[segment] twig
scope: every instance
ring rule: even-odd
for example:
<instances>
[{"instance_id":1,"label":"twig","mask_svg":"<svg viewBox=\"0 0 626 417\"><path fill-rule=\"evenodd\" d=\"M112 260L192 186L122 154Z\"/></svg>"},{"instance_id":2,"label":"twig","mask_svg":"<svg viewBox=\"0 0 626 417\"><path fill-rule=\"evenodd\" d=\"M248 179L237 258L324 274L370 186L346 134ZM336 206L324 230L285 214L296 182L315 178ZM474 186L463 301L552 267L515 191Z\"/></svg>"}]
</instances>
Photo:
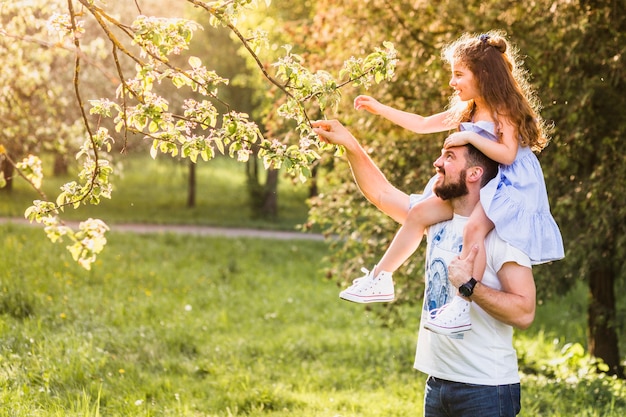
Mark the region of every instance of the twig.
<instances>
[{"instance_id":1,"label":"twig","mask_svg":"<svg viewBox=\"0 0 626 417\"><path fill-rule=\"evenodd\" d=\"M99 171L99 162L97 146L93 138L93 134L85 110L79 86L80 64L80 42L76 34L77 33L76 18L73 6L72 0L68 0L68 8L71 18L72 29L74 36L74 43L76 50L74 77L74 87L75 93L85 127L88 133L92 146L92 150L94 153L94 162L95 160L92 176L88 190L84 193L80 199L71 203L67 203L67 205L82 201L87 198L87 197L94 187L98 171Z\"/></svg>"}]
</instances>

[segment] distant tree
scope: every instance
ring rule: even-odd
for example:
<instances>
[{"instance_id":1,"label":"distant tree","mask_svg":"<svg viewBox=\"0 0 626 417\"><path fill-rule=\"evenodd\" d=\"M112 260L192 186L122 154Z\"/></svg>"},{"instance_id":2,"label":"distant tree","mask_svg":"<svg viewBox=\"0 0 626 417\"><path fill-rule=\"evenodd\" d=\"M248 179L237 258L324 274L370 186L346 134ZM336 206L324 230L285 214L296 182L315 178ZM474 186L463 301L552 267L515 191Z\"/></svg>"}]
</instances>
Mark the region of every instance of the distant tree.
<instances>
[{"instance_id":1,"label":"distant tree","mask_svg":"<svg viewBox=\"0 0 626 417\"><path fill-rule=\"evenodd\" d=\"M70 105L72 96L66 93L72 84L71 64L67 60L73 55L71 50L55 47L55 39L47 36L46 20L41 15L50 15L62 11L57 4L45 2L24 4L19 2L6 2L0 8L0 54L3 58L3 86L0 90L0 169L0 184L4 185L0 192L11 192L16 166L23 167L24 172L40 170L36 163L27 169L28 162L22 162L27 155L44 151L52 151L60 155L73 148L72 142L80 131L80 126L75 123L78 117L77 109ZM35 186L39 185L38 180L33 180ZM24 15L29 15L30 19L24 19Z\"/></svg>"},{"instance_id":2,"label":"distant tree","mask_svg":"<svg viewBox=\"0 0 626 417\"><path fill-rule=\"evenodd\" d=\"M616 309L618 305L623 305L626 271L623 260L626 256L626 158L624 142L626 131L626 95L626 18L623 0L580 1L573 2L538 2L532 14L537 16L536 26L523 28L531 55L536 58L531 63L537 84L544 95L545 115L556 123L553 143L542 159L555 213L559 221L567 247L567 260L547 267L545 275L552 278L543 283L547 290L563 293L578 281L583 280L588 284L588 347L591 354L603 360L609 373L625 376L619 349L619 335L626 334L625 311Z\"/></svg>"},{"instance_id":3,"label":"distant tree","mask_svg":"<svg viewBox=\"0 0 626 417\"><path fill-rule=\"evenodd\" d=\"M245 72L239 73L234 82L237 86L245 86L255 91L252 96L254 107L251 111L252 118L259 121L264 135L278 138L284 142L291 142L297 136L295 123L285 123L284 119L278 115L279 109L288 97L281 97L280 88L276 85L268 87L266 78L255 69L259 66L258 57L262 60L262 66L270 68L285 52L284 46L293 47L292 52L303 57L307 66L311 65L306 56L308 51L299 47L302 34L310 26L313 19L311 2L298 0L280 4L282 7L273 7L259 10L249 14L241 24L242 29L265 32L267 37L267 48L262 57L250 55L246 50L245 45L239 47L240 54L246 63ZM272 167L266 167L256 158L252 158L247 162L246 173L248 191L252 207L252 212L261 217L273 218L278 215L278 196L279 170ZM314 177L317 162L312 161L309 174ZM255 145L252 149L253 155L261 150ZM311 116L317 118L317 113Z\"/></svg>"}]
</instances>

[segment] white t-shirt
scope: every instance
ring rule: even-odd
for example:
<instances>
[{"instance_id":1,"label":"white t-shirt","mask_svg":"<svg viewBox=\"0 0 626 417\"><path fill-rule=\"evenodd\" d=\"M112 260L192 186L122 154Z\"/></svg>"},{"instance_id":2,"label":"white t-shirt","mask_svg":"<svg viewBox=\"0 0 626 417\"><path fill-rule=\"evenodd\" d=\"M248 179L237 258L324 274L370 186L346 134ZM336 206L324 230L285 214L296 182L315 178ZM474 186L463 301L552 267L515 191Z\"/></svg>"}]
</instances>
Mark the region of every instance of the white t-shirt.
<instances>
[{"instance_id":1,"label":"white t-shirt","mask_svg":"<svg viewBox=\"0 0 626 417\"><path fill-rule=\"evenodd\" d=\"M472 329L467 332L452 336L439 335L423 328L424 322L432 309L440 307L450 301L457 291L448 281L448 263L461 252L463 228L467 221L466 217L455 215L451 221L443 222L429 227L427 231L428 242L426 258L426 282L423 306L414 367L418 370L434 377L457 382L491 386L518 383L520 379L518 374L517 357L512 341L513 328L495 319L479 307L476 303L472 303L470 310ZM495 289L502 289L496 274L507 261L531 268L530 260L523 252L502 241L493 230L486 238L487 267L481 283Z\"/></svg>"}]
</instances>

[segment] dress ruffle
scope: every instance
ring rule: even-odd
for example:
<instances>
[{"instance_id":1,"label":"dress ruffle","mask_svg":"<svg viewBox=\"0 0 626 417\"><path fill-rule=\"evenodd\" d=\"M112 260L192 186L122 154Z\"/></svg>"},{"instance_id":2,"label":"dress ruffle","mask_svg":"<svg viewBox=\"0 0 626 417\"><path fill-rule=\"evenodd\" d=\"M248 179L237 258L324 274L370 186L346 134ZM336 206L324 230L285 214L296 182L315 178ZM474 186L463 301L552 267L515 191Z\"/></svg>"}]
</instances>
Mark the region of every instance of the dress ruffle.
<instances>
[{"instance_id":1,"label":"dress ruffle","mask_svg":"<svg viewBox=\"0 0 626 417\"><path fill-rule=\"evenodd\" d=\"M500 165L498 174L481 191L480 201L487 216L494 224L499 237L527 254L534 265L564 258L564 249L561 233L551 213L542 169L538 159L529 147L520 147L515 160L511 165ZM492 122L480 121L475 123L461 123L461 130L474 132L495 142L494 126Z\"/></svg>"}]
</instances>

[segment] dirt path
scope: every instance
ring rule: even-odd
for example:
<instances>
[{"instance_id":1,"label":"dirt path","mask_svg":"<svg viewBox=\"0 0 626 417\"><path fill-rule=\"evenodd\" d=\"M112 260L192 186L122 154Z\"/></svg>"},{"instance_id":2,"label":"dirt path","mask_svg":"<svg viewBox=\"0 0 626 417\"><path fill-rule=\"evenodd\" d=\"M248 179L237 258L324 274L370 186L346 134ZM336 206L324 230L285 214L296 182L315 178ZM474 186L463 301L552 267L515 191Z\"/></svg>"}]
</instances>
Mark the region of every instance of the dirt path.
<instances>
[{"instance_id":1,"label":"dirt path","mask_svg":"<svg viewBox=\"0 0 626 417\"><path fill-rule=\"evenodd\" d=\"M270 239L291 240L323 240L323 236L319 234L297 232L250 229L231 228L193 225L168 225L146 224L114 224L109 226L111 232L151 233L172 233L214 236L235 237L249 237ZM24 225L30 225L34 227L41 227L40 225L31 223L25 219L0 217L0 224L10 223ZM72 227L77 227L78 222L65 222Z\"/></svg>"}]
</instances>

